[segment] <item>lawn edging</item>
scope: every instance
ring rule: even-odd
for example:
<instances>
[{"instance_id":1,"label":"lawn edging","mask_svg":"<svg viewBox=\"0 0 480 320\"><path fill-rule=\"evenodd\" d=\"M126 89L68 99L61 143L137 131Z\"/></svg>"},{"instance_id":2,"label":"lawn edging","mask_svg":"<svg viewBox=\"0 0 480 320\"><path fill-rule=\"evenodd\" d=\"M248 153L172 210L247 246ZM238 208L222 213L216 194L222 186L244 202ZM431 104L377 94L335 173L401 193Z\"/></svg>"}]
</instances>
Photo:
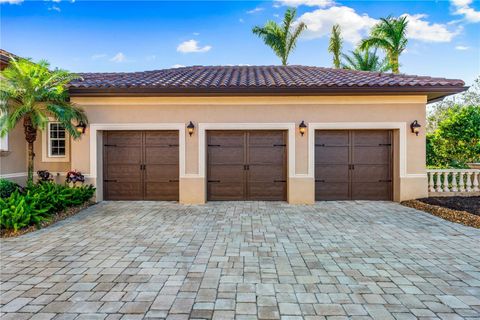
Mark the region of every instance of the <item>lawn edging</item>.
<instances>
[{"instance_id":1,"label":"lawn edging","mask_svg":"<svg viewBox=\"0 0 480 320\"><path fill-rule=\"evenodd\" d=\"M466 211L461 211L448 208L440 206L428 204L418 200L409 200L401 202L402 205L419 210L426 212L446 220L475 228L480 229L480 216L475 215Z\"/></svg>"}]
</instances>

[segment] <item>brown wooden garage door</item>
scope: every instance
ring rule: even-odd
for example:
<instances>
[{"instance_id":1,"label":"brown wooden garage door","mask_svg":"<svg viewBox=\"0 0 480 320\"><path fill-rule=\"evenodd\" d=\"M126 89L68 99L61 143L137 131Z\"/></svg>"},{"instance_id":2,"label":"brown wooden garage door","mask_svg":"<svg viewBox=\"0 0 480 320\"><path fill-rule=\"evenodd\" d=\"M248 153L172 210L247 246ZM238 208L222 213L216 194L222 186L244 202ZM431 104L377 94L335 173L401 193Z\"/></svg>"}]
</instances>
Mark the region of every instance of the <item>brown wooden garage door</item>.
<instances>
[{"instance_id":1,"label":"brown wooden garage door","mask_svg":"<svg viewBox=\"0 0 480 320\"><path fill-rule=\"evenodd\" d=\"M208 166L207 173L208 178L207 187L207 200L286 200L286 140L284 131L208 131L207 136L208 151L207 162Z\"/></svg>"},{"instance_id":2,"label":"brown wooden garage door","mask_svg":"<svg viewBox=\"0 0 480 320\"><path fill-rule=\"evenodd\" d=\"M179 162L178 131L108 131L103 134L104 144L104 199L109 200L178 200L179 194L178 188L179 182Z\"/></svg>"},{"instance_id":3,"label":"brown wooden garage door","mask_svg":"<svg viewBox=\"0 0 480 320\"><path fill-rule=\"evenodd\" d=\"M315 187L317 200L392 200L392 132L388 130L317 130L315 134Z\"/></svg>"}]
</instances>

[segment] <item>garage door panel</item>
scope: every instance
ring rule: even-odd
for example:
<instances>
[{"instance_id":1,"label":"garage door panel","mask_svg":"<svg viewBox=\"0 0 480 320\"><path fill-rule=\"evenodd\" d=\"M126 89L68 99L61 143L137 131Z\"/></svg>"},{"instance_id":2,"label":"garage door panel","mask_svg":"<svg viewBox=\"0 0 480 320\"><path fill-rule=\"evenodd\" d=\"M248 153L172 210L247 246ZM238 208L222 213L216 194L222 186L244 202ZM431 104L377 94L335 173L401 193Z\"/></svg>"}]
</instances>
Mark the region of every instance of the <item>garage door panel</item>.
<instances>
[{"instance_id":1,"label":"garage door panel","mask_svg":"<svg viewBox=\"0 0 480 320\"><path fill-rule=\"evenodd\" d=\"M270 181L272 182L276 180L285 180L285 171L283 165L254 165L250 164L248 172L249 181Z\"/></svg>"},{"instance_id":2,"label":"garage door panel","mask_svg":"<svg viewBox=\"0 0 480 320\"><path fill-rule=\"evenodd\" d=\"M315 163L329 164L333 164L342 163L348 164L349 151L349 147L316 147L315 152Z\"/></svg>"},{"instance_id":3,"label":"garage door panel","mask_svg":"<svg viewBox=\"0 0 480 320\"><path fill-rule=\"evenodd\" d=\"M286 187L285 183L281 182L269 182L249 181L248 190L249 200L267 200L271 201L276 200L281 201L279 200L284 200L284 196L286 192Z\"/></svg>"},{"instance_id":4,"label":"garage door panel","mask_svg":"<svg viewBox=\"0 0 480 320\"><path fill-rule=\"evenodd\" d=\"M276 164L283 165L284 161L285 153L284 147L275 147L269 146L271 147L249 147L249 164Z\"/></svg>"},{"instance_id":5,"label":"garage door panel","mask_svg":"<svg viewBox=\"0 0 480 320\"><path fill-rule=\"evenodd\" d=\"M162 181L163 182L167 182L171 180L178 180L179 174L179 169L178 164L166 165L160 165L150 164L145 166L145 181L148 182L156 181L158 182Z\"/></svg>"},{"instance_id":6,"label":"garage door panel","mask_svg":"<svg viewBox=\"0 0 480 320\"><path fill-rule=\"evenodd\" d=\"M210 146L214 145L224 147L229 147L234 146L243 148L245 144L245 137L244 132L240 131L210 131L208 135L208 145Z\"/></svg>"},{"instance_id":7,"label":"garage door panel","mask_svg":"<svg viewBox=\"0 0 480 320\"><path fill-rule=\"evenodd\" d=\"M116 165L114 166L108 166L106 169L105 175L107 179L116 180L124 182L136 182L140 181L142 173L139 165Z\"/></svg>"},{"instance_id":8,"label":"garage door panel","mask_svg":"<svg viewBox=\"0 0 480 320\"><path fill-rule=\"evenodd\" d=\"M316 180L323 180L326 182L348 182L349 178L349 169L348 165L340 164L319 164L315 166L315 176Z\"/></svg>"},{"instance_id":9,"label":"garage door panel","mask_svg":"<svg viewBox=\"0 0 480 320\"><path fill-rule=\"evenodd\" d=\"M142 144L142 132L136 131L115 131L113 132L107 132L105 136L106 138L105 143L108 144L120 146L138 146Z\"/></svg>"},{"instance_id":10,"label":"garage door panel","mask_svg":"<svg viewBox=\"0 0 480 320\"><path fill-rule=\"evenodd\" d=\"M316 182L315 185L316 200L349 200L349 182L334 182L330 183L322 182Z\"/></svg>"},{"instance_id":11,"label":"garage door panel","mask_svg":"<svg viewBox=\"0 0 480 320\"><path fill-rule=\"evenodd\" d=\"M355 147L353 151L352 162L354 164L388 164L390 161L390 156L391 152L389 147L376 146L378 147Z\"/></svg>"},{"instance_id":12,"label":"garage door panel","mask_svg":"<svg viewBox=\"0 0 480 320\"><path fill-rule=\"evenodd\" d=\"M274 145L284 145L284 132L278 131L249 131L248 144L251 147L261 146L270 147Z\"/></svg>"},{"instance_id":13,"label":"garage door panel","mask_svg":"<svg viewBox=\"0 0 480 320\"><path fill-rule=\"evenodd\" d=\"M244 147L218 147L208 147L208 155L209 163L214 164L237 164L244 165Z\"/></svg>"},{"instance_id":14,"label":"garage door panel","mask_svg":"<svg viewBox=\"0 0 480 320\"><path fill-rule=\"evenodd\" d=\"M358 131L352 131L352 143L354 147L361 146L377 146L380 144L390 144L390 136L389 131L365 130L360 130Z\"/></svg>"},{"instance_id":15,"label":"garage door panel","mask_svg":"<svg viewBox=\"0 0 480 320\"><path fill-rule=\"evenodd\" d=\"M220 182L218 183L208 183L208 188L209 200L217 201L230 200L245 200L244 184L235 182Z\"/></svg>"},{"instance_id":16,"label":"garage door panel","mask_svg":"<svg viewBox=\"0 0 480 320\"><path fill-rule=\"evenodd\" d=\"M315 143L316 145L333 146L349 146L349 136L348 131L334 130L322 131L318 130L317 132L316 130L316 136Z\"/></svg>"},{"instance_id":17,"label":"garage door panel","mask_svg":"<svg viewBox=\"0 0 480 320\"><path fill-rule=\"evenodd\" d=\"M158 164L167 165L178 164L179 160L179 154L178 147L168 147L157 146L159 147L148 146L145 150L145 164Z\"/></svg>"},{"instance_id":18,"label":"garage door panel","mask_svg":"<svg viewBox=\"0 0 480 320\"><path fill-rule=\"evenodd\" d=\"M366 182L381 182L381 180L391 180L390 171L390 165L355 165L355 169L352 172L352 180L357 183Z\"/></svg>"},{"instance_id":19,"label":"garage door panel","mask_svg":"<svg viewBox=\"0 0 480 320\"><path fill-rule=\"evenodd\" d=\"M352 200L389 200L391 197L391 183L387 182L376 182L368 183L362 182L360 183L352 183Z\"/></svg>"},{"instance_id":20,"label":"garage door panel","mask_svg":"<svg viewBox=\"0 0 480 320\"><path fill-rule=\"evenodd\" d=\"M106 146L106 159L110 165L125 164L141 164L141 148L137 147L114 147Z\"/></svg>"},{"instance_id":21,"label":"garage door panel","mask_svg":"<svg viewBox=\"0 0 480 320\"><path fill-rule=\"evenodd\" d=\"M106 200L137 200L142 198L143 194L142 183L140 182L112 182L104 181L104 188L108 196Z\"/></svg>"},{"instance_id":22,"label":"garage door panel","mask_svg":"<svg viewBox=\"0 0 480 320\"><path fill-rule=\"evenodd\" d=\"M178 200L179 188L179 182L170 182L145 182L145 200L169 201L173 201Z\"/></svg>"},{"instance_id":23,"label":"garage door panel","mask_svg":"<svg viewBox=\"0 0 480 320\"><path fill-rule=\"evenodd\" d=\"M245 172L243 165L217 165L209 167L208 180L213 180L234 181L238 181L243 183Z\"/></svg>"},{"instance_id":24,"label":"garage door panel","mask_svg":"<svg viewBox=\"0 0 480 320\"><path fill-rule=\"evenodd\" d=\"M162 146L177 145L178 147L179 141L178 132L176 131L146 131L145 134L145 145L148 146Z\"/></svg>"}]
</instances>

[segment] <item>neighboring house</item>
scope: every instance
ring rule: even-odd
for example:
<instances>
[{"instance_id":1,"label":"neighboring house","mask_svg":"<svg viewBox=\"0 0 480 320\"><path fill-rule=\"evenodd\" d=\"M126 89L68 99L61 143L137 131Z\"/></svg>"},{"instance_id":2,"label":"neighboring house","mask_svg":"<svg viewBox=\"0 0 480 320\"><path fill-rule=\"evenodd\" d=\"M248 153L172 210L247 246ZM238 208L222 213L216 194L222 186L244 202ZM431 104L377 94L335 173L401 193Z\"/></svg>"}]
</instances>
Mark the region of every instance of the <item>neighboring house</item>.
<instances>
[{"instance_id":1,"label":"neighboring house","mask_svg":"<svg viewBox=\"0 0 480 320\"><path fill-rule=\"evenodd\" d=\"M291 203L312 203L316 200L372 199L398 201L427 196L427 180L425 164L425 133L422 126L418 135L411 132L410 124L416 120L424 127L426 103L465 90L464 81L439 78L386 74L302 66L196 66L154 71L126 73L82 73L83 80L72 83L70 90L71 100L86 110L90 123L80 141L50 137L62 137L61 129L53 123L49 126L50 133L38 142L36 168L62 172L71 169L81 170L97 188L97 200L178 200L182 203L203 203L209 200L285 200ZM299 127L303 120L306 127L303 136ZM191 121L194 125L192 136L187 127ZM14 147L14 151L25 148L24 143ZM7 172L12 176L25 170Z\"/></svg>"}]
</instances>

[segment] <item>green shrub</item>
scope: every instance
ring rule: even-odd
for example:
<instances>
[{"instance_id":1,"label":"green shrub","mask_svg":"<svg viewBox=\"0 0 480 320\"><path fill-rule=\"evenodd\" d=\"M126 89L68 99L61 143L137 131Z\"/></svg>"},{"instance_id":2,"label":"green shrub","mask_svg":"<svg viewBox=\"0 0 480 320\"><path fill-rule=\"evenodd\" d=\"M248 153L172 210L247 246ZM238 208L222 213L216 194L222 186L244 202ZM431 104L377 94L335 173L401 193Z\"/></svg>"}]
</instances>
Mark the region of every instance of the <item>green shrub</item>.
<instances>
[{"instance_id":1,"label":"green shrub","mask_svg":"<svg viewBox=\"0 0 480 320\"><path fill-rule=\"evenodd\" d=\"M25 194L20 194L17 190L7 198L0 198L0 227L6 229L12 229L16 231L31 225L38 225L49 218L49 211L51 207L41 202L41 199L36 195L29 192Z\"/></svg>"},{"instance_id":2,"label":"green shrub","mask_svg":"<svg viewBox=\"0 0 480 320\"><path fill-rule=\"evenodd\" d=\"M64 185L59 185L52 182L43 182L26 187L23 194L17 191L13 192L9 197L0 200L0 226L3 228L17 230L34 224L38 225L43 221L48 220L49 216L59 212L69 207L78 206L91 199L96 189L92 185L87 186L71 187Z\"/></svg>"},{"instance_id":3,"label":"green shrub","mask_svg":"<svg viewBox=\"0 0 480 320\"><path fill-rule=\"evenodd\" d=\"M18 185L13 182L6 179L0 179L0 198L6 198L8 197L14 192L18 189Z\"/></svg>"}]
</instances>

